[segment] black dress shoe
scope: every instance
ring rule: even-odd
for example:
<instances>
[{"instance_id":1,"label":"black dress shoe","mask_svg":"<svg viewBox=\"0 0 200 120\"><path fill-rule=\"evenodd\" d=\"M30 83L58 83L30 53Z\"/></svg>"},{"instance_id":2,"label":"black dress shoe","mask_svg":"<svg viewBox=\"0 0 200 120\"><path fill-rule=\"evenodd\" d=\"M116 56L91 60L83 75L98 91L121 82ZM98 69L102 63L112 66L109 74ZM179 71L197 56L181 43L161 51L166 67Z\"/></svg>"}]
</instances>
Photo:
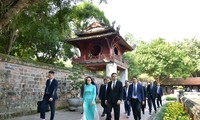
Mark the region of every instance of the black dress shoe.
<instances>
[{"instance_id":1,"label":"black dress shoe","mask_svg":"<svg viewBox=\"0 0 200 120\"><path fill-rule=\"evenodd\" d=\"M149 115L151 115L151 112L149 112Z\"/></svg>"},{"instance_id":2,"label":"black dress shoe","mask_svg":"<svg viewBox=\"0 0 200 120\"><path fill-rule=\"evenodd\" d=\"M101 117L104 117L105 115L106 114L102 114Z\"/></svg>"}]
</instances>

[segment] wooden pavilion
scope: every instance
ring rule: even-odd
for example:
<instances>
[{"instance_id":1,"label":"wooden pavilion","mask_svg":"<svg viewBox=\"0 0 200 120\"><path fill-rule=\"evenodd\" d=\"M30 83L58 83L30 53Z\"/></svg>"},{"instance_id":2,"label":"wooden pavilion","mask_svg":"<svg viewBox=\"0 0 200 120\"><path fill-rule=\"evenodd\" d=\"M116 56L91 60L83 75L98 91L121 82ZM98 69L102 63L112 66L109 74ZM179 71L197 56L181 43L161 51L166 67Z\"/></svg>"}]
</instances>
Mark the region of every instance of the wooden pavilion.
<instances>
[{"instance_id":1,"label":"wooden pavilion","mask_svg":"<svg viewBox=\"0 0 200 120\"><path fill-rule=\"evenodd\" d=\"M113 26L107 26L103 24L98 22L95 22L90 25L84 30L75 34L79 37L75 38L65 40L67 42L78 48L79 48L81 55L73 59L73 63L79 63L85 65L89 70L94 71L102 71L106 70L106 76L109 76L114 72L120 71L120 79L123 81L128 79L128 64L127 62L123 60L122 55L127 51L132 51L133 49L121 36L119 33L119 30L115 30Z\"/></svg>"}]
</instances>

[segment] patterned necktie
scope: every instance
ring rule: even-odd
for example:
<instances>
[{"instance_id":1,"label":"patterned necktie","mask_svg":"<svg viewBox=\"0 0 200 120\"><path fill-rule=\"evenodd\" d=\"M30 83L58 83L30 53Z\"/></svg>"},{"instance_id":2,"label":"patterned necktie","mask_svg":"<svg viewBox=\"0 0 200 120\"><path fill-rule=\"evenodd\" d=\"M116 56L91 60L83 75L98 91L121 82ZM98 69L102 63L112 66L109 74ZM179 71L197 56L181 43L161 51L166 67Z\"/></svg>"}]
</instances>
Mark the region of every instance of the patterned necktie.
<instances>
[{"instance_id":1,"label":"patterned necktie","mask_svg":"<svg viewBox=\"0 0 200 120\"><path fill-rule=\"evenodd\" d=\"M112 85L112 90L114 90L115 84L115 80Z\"/></svg>"}]
</instances>

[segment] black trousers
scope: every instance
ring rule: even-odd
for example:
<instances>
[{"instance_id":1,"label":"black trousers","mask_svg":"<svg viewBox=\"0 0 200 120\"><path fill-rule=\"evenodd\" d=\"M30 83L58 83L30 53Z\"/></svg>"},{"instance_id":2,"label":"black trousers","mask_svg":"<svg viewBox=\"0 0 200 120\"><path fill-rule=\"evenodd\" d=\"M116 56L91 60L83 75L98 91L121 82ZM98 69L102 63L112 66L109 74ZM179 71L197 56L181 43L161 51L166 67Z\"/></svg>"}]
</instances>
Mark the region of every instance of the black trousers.
<instances>
[{"instance_id":1,"label":"black trousers","mask_svg":"<svg viewBox=\"0 0 200 120\"><path fill-rule=\"evenodd\" d=\"M146 98L143 105L142 103L141 106L141 107L143 114L145 113L146 103Z\"/></svg>"},{"instance_id":2,"label":"black trousers","mask_svg":"<svg viewBox=\"0 0 200 120\"><path fill-rule=\"evenodd\" d=\"M45 98L44 98L41 105L40 110L40 117L41 119L45 119L45 114L46 110L48 107L49 105L50 107L51 113L50 120L53 120L54 119L55 109L55 100L54 100L50 102L49 99Z\"/></svg>"},{"instance_id":3,"label":"black trousers","mask_svg":"<svg viewBox=\"0 0 200 120\"><path fill-rule=\"evenodd\" d=\"M141 120L141 102L137 99L132 98L130 102L132 107L133 115L135 120Z\"/></svg>"},{"instance_id":4,"label":"black trousers","mask_svg":"<svg viewBox=\"0 0 200 120\"><path fill-rule=\"evenodd\" d=\"M153 103L154 110L157 111L156 106L156 105L155 101L156 103L155 99L155 97L154 99L151 95L148 99L149 112L151 113L152 109L152 105Z\"/></svg>"},{"instance_id":5,"label":"black trousers","mask_svg":"<svg viewBox=\"0 0 200 120\"><path fill-rule=\"evenodd\" d=\"M131 111L130 106L132 105L128 104L128 100L125 100L124 103L125 112L127 112L127 115L130 116L130 109Z\"/></svg>"},{"instance_id":6,"label":"black trousers","mask_svg":"<svg viewBox=\"0 0 200 120\"><path fill-rule=\"evenodd\" d=\"M157 105L159 108L161 104L162 107L162 96L158 94L157 97ZM159 104L160 104L160 105L159 106Z\"/></svg>"},{"instance_id":7,"label":"black trousers","mask_svg":"<svg viewBox=\"0 0 200 120\"><path fill-rule=\"evenodd\" d=\"M114 120L119 120L120 114L120 103L118 106L118 104L111 101L111 103L110 101L107 105L107 115L106 120L111 120L111 113L113 107L114 109Z\"/></svg>"},{"instance_id":8,"label":"black trousers","mask_svg":"<svg viewBox=\"0 0 200 120\"><path fill-rule=\"evenodd\" d=\"M101 100L101 105L103 108L103 113L101 114L107 114L107 105L105 104L105 100Z\"/></svg>"}]
</instances>

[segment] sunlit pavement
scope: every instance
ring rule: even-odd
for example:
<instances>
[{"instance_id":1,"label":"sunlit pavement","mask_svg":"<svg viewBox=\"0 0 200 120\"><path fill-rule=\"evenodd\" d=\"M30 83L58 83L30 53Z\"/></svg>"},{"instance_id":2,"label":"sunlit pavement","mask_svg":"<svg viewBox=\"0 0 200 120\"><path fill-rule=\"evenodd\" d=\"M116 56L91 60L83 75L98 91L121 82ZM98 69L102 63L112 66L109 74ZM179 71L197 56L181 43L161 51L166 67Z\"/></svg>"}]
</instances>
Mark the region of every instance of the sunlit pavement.
<instances>
[{"instance_id":1,"label":"sunlit pavement","mask_svg":"<svg viewBox=\"0 0 200 120\"><path fill-rule=\"evenodd\" d=\"M55 114L55 120L81 120L82 116L81 111L82 111L80 108L79 110L72 112L71 112L67 110L57 110ZM35 115L30 115L26 116L18 117L11 119L8 120L40 120L39 115L40 114L33 114ZM125 112L124 109L124 105L125 104L121 103L120 110L120 120L134 120L132 111L131 114L129 118L125 118L127 117L127 115L123 113ZM150 118L155 115L154 110L152 110L152 114L150 115L149 116L148 105L145 110L145 114L141 116L141 120L151 120ZM106 115L105 117L101 117L102 111L103 110L101 106L100 105L100 104L97 105L98 109L100 118L100 120L104 120L106 119ZM49 120L50 114L50 112L47 112L46 115L46 120ZM166 103L165 98L163 98L163 103ZM113 114L112 112L112 116L114 116ZM114 118L111 119L114 120Z\"/></svg>"}]
</instances>

